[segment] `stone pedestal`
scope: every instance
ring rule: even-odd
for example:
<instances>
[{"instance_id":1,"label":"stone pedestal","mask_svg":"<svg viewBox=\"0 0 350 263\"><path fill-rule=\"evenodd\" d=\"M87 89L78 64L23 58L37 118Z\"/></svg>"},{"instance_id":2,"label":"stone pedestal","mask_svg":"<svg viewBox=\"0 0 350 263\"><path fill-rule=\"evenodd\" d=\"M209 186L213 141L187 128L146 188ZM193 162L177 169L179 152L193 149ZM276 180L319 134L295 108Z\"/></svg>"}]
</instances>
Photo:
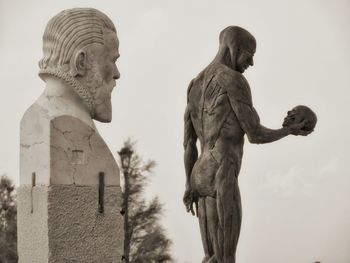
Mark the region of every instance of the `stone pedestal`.
<instances>
[{"instance_id":1,"label":"stone pedestal","mask_svg":"<svg viewBox=\"0 0 350 263\"><path fill-rule=\"evenodd\" d=\"M21 123L21 143L20 186L18 190L18 251L20 263L110 263L121 262L123 242L123 219L120 213L122 204L119 180L119 169L110 151L93 124L84 122L81 118L59 114L43 108L44 103L39 100L25 114Z\"/></svg>"},{"instance_id":2,"label":"stone pedestal","mask_svg":"<svg viewBox=\"0 0 350 263\"><path fill-rule=\"evenodd\" d=\"M18 250L21 263L49 263L85 262L103 263L121 262L122 253L123 235L121 224L120 212L121 196L120 187L112 186L105 187L103 213L99 212L99 190L97 186L52 185L54 186L23 186L18 189Z\"/></svg>"}]
</instances>

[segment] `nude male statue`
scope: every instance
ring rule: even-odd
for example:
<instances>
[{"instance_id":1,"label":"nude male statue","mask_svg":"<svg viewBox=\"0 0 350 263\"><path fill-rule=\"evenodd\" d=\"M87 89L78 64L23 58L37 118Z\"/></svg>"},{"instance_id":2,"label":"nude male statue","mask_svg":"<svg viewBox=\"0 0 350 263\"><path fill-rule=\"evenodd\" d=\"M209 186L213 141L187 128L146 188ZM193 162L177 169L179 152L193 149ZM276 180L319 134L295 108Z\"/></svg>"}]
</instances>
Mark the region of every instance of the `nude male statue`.
<instances>
[{"instance_id":1,"label":"nude male statue","mask_svg":"<svg viewBox=\"0 0 350 263\"><path fill-rule=\"evenodd\" d=\"M248 67L253 65L253 58L256 48L256 40L249 32L242 28L235 26L231 26L224 29L220 34L220 41L219 50L214 60L189 84L187 107L185 113L184 147L185 151L184 157L186 174L186 188L183 200L187 210L195 214L194 205L199 219L200 229L205 255L203 262L234 263L237 245L239 237L242 217L240 192L238 185L238 179L243 153L244 137L245 133L251 143L259 144L273 142L291 134L296 135L306 135L312 132L303 130L304 123L294 123L276 130L270 129L261 125L258 114L253 106L251 93L249 85L243 74ZM199 158L196 143L198 138L202 149Z\"/></svg>"}]
</instances>

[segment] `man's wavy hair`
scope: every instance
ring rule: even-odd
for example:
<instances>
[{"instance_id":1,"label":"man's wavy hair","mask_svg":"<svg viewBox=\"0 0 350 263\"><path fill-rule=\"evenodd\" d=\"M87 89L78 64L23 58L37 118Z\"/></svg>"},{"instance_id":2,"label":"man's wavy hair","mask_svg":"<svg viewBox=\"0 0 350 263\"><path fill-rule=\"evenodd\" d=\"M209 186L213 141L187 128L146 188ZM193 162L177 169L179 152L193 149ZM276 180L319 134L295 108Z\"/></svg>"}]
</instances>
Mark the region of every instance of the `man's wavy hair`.
<instances>
[{"instance_id":1,"label":"man's wavy hair","mask_svg":"<svg viewBox=\"0 0 350 263\"><path fill-rule=\"evenodd\" d=\"M104 45L103 30L108 29L116 33L115 27L112 21L103 13L98 10L91 8L74 8L72 9L64 10L59 13L50 20L47 25L43 37L43 57L39 62L40 71L54 69L64 72L68 72L71 67L71 62L77 52L83 48L91 44L96 43Z\"/></svg>"},{"instance_id":2,"label":"man's wavy hair","mask_svg":"<svg viewBox=\"0 0 350 263\"><path fill-rule=\"evenodd\" d=\"M92 97L88 90L81 86L74 77L73 63L76 56L80 50L87 46L95 43L104 45L104 39L103 35L106 30L110 30L116 33L116 29L113 23L105 14L98 10L91 8L74 8L61 11L48 22L43 37L43 57L39 62L39 75L42 79L45 74L52 75L64 80L73 87L76 92L82 97L93 115L94 106Z\"/></svg>"}]
</instances>

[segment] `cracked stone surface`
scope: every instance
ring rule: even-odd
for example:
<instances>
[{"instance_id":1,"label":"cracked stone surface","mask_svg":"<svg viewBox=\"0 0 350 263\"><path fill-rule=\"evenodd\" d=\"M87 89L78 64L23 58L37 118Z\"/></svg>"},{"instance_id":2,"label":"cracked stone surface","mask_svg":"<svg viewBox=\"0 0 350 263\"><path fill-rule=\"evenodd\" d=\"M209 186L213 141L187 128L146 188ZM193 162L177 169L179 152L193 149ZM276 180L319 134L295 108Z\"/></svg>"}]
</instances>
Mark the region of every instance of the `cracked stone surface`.
<instances>
[{"instance_id":1,"label":"cracked stone surface","mask_svg":"<svg viewBox=\"0 0 350 263\"><path fill-rule=\"evenodd\" d=\"M98 176L99 172L105 172L105 185L120 185L119 169L111 152L106 144L97 131L94 125L89 125L80 119L73 116L54 114L50 116L48 111L43 108L40 104L36 103L27 111L22 120L21 127L21 166L20 181L21 185L27 185L31 184L31 174L36 172L36 185L66 184L85 185L96 185L98 182Z\"/></svg>"}]
</instances>

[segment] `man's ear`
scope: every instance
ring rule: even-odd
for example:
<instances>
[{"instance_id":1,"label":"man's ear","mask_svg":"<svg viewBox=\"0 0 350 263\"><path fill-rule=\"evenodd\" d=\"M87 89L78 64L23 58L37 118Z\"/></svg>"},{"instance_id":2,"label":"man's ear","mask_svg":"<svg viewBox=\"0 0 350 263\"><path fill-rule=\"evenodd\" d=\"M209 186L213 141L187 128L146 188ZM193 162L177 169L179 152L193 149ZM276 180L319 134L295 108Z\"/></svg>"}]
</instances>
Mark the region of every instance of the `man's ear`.
<instances>
[{"instance_id":1,"label":"man's ear","mask_svg":"<svg viewBox=\"0 0 350 263\"><path fill-rule=\"evenodd\" d=\"M86 52L83 50L81 50L77 52L74 58L73 65L73 70L74 70L73 74L74 78L76 76L83 76L86 74L87 66L87 59Z\"/></svg>"}]
</instances>

